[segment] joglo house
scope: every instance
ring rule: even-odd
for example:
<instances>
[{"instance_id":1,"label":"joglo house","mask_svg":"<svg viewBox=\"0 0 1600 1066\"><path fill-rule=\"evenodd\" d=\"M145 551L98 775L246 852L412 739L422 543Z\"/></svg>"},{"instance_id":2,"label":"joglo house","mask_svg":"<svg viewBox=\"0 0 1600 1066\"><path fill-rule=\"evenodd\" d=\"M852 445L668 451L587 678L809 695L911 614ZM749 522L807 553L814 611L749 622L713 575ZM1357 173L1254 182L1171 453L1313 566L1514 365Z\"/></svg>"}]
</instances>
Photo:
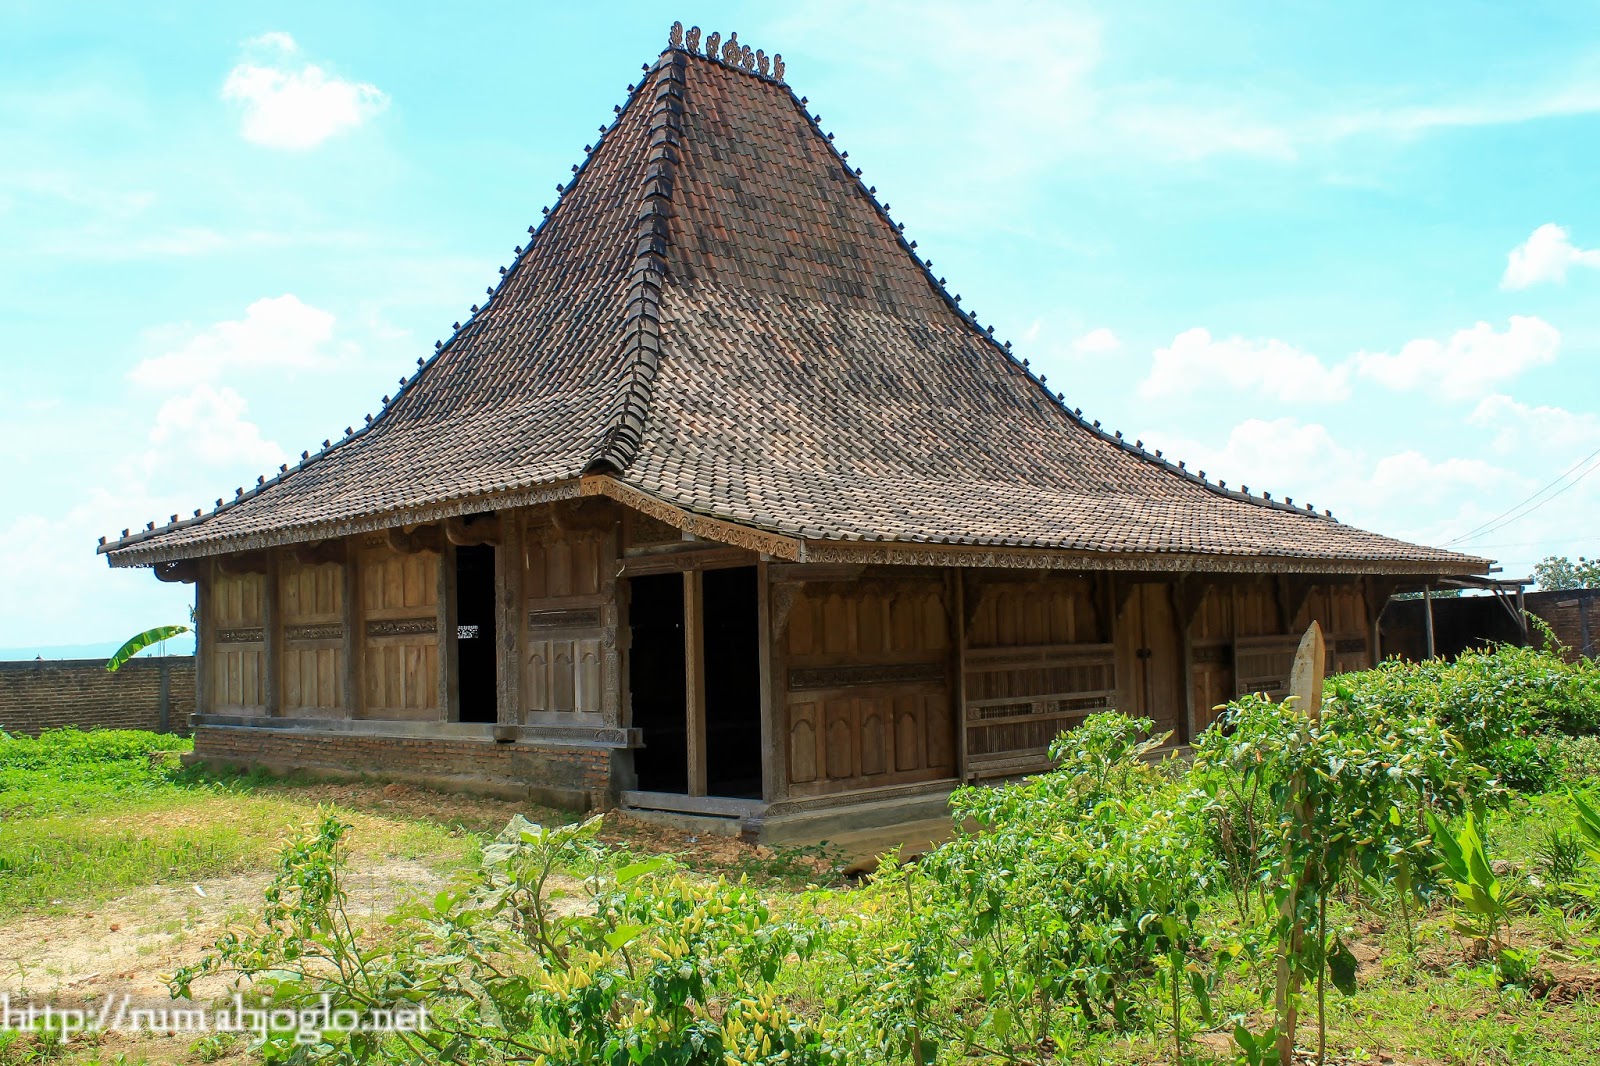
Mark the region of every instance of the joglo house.
<instances>
[{"instance_id":1,"label":"joglo house","mask_svg":"<svg viewBox=\"0 0 1600 1066\"><path fill-rule=\"evenodd\" d=\"M783 59L675 25L669 40L489 293L362 427L206 510L100 544L109 562L195 585L199 623L196 757L215 763L352 772L506 792L572 808L618 807L724 819L765 840L818 838L841 822L890 824L941 805L956 784L1041 770L1054 736L1102 708L1148 717L1180 743L1208 726L1214 706L1244 691L1282 694L1299 634L1314 619L1326 632L1329 670L1359 669L1374 661L1377 613L1395 589L1489 571L1488 561L1355 530L1306 505L1230 486L1090 422L960 304L785 81Z\"/></svg>"}]
</instances>

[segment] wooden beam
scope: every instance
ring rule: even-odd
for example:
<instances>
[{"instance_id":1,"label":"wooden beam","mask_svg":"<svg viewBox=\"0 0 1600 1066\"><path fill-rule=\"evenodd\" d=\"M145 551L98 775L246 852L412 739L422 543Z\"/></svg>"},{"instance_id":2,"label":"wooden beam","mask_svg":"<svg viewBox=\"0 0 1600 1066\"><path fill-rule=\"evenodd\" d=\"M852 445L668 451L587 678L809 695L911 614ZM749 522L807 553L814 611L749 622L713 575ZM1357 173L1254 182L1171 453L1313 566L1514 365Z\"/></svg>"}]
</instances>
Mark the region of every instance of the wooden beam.
<instances>
[{"instance_id":1,"label":"wooden beam","mask_svg":"<svg viewBox=\"0 0 1600 1066\"><path fill-rule=\"evenodd\" d=\"M344 561L347 553L345 540L340 539L307 542L289 547L288 551L295 561L303 565L317 565Z\"/></svg>"},{"instance_id":2,"label":"wooden beam","mask_svg":"<svg viewBox=\"0 0 1600 1066\"><path fill-rule=\"evenodd\" d=\"M211 619L212 592L215 579L215 568L209 561L201 564L195 591L195 620L197 632L195 662L196 673L195 688L195 708L197 713L204 714L211 713L213 704L211 689L213 668L214 628Z\"/></svg>"},{"instance_id":3,"label":"wooden beam","mask_svg":"<svg viewBox=\"0 0 1600 1066\"><path fill-rule=\"evenodd\" d=\"M438 656L438 707L440 721L455 722L460 720L458 640L457 635L457 582L455 545L441 539L439 546L436 601Z\"/></svg>"},{"instance_id":4,"label":"wooden beam","mask_svg":"<svg viewBox=\"0 0 1600 1066\"><path fill-rule=\"evenodd\" d=\"M968 734L966 708L967 694L965 662L966 656L966 607L965 572L963 568L953 568L953 575L947 586L947 594L953 597L953 609L950 613L953 627L954 666L953 670L954 690L951 694L953 723L956 733L957 778L963 781L968 780Z\"/></svg>"},{"instance_id":5,"label":"wooden beam","mask_svg":"<svg viewBox=\"0 0 1600 1066\"><path fill-rule=\"evenodd\" d=\"M1433 608L1432 603L1431 586L1424 586L1423 594L1424 608L1424 620L1426 655L1429 660L1436 658L1436 651Z\"/></svg>"},{"instance_id":6,"label":"wooden beam","mask_svg":"<svg viewBox=\"0 0 1600 1066\"><path fill-rule=\"evenodd\" d=\"M522 626L525 618L523 588L524 569L521 522L518 512L510 512L496 521L500 541L495 551L497 722L501 724L520 724L522 719L521 696L521 671L523 660Z\"/></svg>"},{"instance_id":7,"label":"wooden beam","mask_svg":"<svg viewBox=\"0 0 1600 1066\"><path fill-rule=\"evenodd\" d=\"M342 604L342 651L341 704L345 718L360 718L362 709L361 669L363 650L362 627L362 590L359 571L360 552L348 549L343 571Z\"/></svg>"},{"instance_id":8,"label":"wooden beam","mask_svg":"<svg viewBox=\"0 0 1600 1066\"><path fill-rule=\"evenodd\" d=\"M281 555L275 551L268 557L263 586L263 634L265 669L265 713L269 716L279 716L282 711L283 633L280 586Z\"/></svg>"},{"instance_id":9,"label":"wooden beam","mask_svg":"<svg viewBox=\"0 0 1600 1066\"><path fill-rule=\"evenodd\" d=\"M266 574L268 567L268 554L264 551L249 552L219 556L216 561L218 573L230 576L248 574Z\"/></svg>"},{"instance_id":10,"label":"wooden beam","mask_svg":"<svg viewBox=\"0 0 1600 1066\"><path fill-rule=\"evenodd\" d=\"M707 795L706 724L704 673L704 653L703 575L697 571L684 572L684 636L688 787L689 796Z\"/></svg>"},{"instance_id":11,"label":"wooden beam","mask_svg":"<svg viewBox=\"0 0 1600 1066\"><path fill-rule=\"evenodd\" d=\"M1192 743L1196 733L1194 702L1192 624L1207 591L1190 575L1186 575L1173 585L1174 612L1181 639L1183 712L1178 719L1182 729L1181 741Z\"/></svg>"},{"instance_id":12,"label":"wooden beam","mask_svg":"<svg viewBox=\"0 0 1600 1066\"><path fill-rule=\"evenodd\" d=\"M787 762L784 749L785 731L779 720L772 681L773 660L769 562L763 557L756 564L760 735L762 748L762 796L769 803L787 797Z\"/></svg>"},{"instance_id":13,"label":"wooden beam","mask_svg":"<svg viewBox=\"0 0 1600 1066\"><path fill-rule=\"evenodd\" d=\"M754 565L759 558L758 554L742 548L733 548L712 544L686 546L680 549L622 558L617 567L618 576L632 577L699 570L722 569Z\"/></svg>"}]
</instances>

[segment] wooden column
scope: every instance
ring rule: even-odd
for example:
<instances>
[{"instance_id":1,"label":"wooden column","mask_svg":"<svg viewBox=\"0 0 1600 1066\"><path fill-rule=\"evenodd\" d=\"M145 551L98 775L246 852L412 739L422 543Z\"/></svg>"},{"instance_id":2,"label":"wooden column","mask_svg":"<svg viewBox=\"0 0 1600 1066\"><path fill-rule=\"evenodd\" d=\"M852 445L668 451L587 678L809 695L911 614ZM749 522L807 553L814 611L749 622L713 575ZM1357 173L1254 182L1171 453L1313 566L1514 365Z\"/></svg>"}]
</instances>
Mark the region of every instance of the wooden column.
<instances>
[{"instance_id":1,"label":"wooden column","mask_svg":"<svg viewBox=\"0 0 1600 1066\"><path fill-rule=\"evenodd\" d=\"M195 712L202 714L211 713L213 704L211 688L212 682L212 649L214 645L214 629L210 614L215 567L210 560L201 560L195 588L195 623L197 631L195 654Z\"/></svg>"},{"instance_id":2,"label":"wooden column","mask_svg":"<svg viewBox=\"0 0 1600 1066\"><path fill-rule=\"evenodd\" d=\"M950 590L952 600L952 631L954 654L952 713L956 734L956 775L959 781L966 781L968 772L968 733L966 709L967 700L965 666L966 637L965 633L966 617L964 568L956 567Z\"/></svg>"},{"instance_id":3,"label":"wooden column","mask_svg":"<svg viewBox=\"0 0 1600 1066\"><path fill-rule=\"evenodd\" d=\"M757 562L757 615L758 633L759 707L762 756L762 798L770 804L786 797L788 789L787 761L783 745L785 729L778 717L779 708L775 705L771 674L773 661L770 590L767 560L764 556Z\"/></svg>"},{"instance_id":4,"label":"wooden column","mask_svg":"<svg viewBox=\"0 0 1600 1066\"><path fill-rule=\"evenodd\" d=\"M441 535L439 549L436 599L439 665L438 674L438 703L440 720L448 722L460 721L456 586L456 560L455 545Z\"/></svg>"},{"instance_id":5,"label":"wooden column","mask_svg":"<svg viewBox=\"0 0 1600 1066\"><path fill-rule=\"evenodd\" d=\"M524 571L520 512L510 511L500 513L500 540L495 550L496 628L497 723L514 725L522 722L521 696L522 626L524 615L523 575Z\"/></svg>"},{"instance_id":6,"label":"wooden column","mask_svg":"<svg viewBox=\"0 0 1600 1066\"><path fill-rule=\"evenodd\" d=\"M342 588L341 706L345 719L361 718L362 699L361 678L361 665L364 645L363 632L362 588L359 571L359 542L347 539Z\"/></svg>"},{"instance_id":7,"label":"wooden column","mask_svg":"<svg viewBox=\"0 0 1600 1066\"><path fill-rule=\"evenodd\" d=\"M703 589L702 574L698 569L683 572L684 590L684 637L688 782L688 795L703 796L707 794L706 727L704 678Z\"/></svg>"},{"instance_id":8,"label":"wooden column","mask_svg":"<svg viewBox=\"0 0 1600 1066\"><path fill-rule=\"evenodd\" d=\"M282 712L282 687L283 635L280 582L281 550L268 551L263 582L263 641L266 677L264 687L265 713L269 716L279 716Z\"/></svg>"}]
</instances>

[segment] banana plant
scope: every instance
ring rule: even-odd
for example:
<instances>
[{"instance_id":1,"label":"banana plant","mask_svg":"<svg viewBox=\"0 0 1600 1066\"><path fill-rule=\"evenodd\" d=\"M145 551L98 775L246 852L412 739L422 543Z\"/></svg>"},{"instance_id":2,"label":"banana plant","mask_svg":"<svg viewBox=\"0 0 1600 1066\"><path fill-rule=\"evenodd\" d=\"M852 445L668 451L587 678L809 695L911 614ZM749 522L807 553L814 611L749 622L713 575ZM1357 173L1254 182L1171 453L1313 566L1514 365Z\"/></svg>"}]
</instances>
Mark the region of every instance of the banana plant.
<instances>
[{"instance_id":1,"label":"banana plant","mask_svg":"<svg viewBox=\"0 0 1600 1066\"><path fill-rule=\"evenodd\" d=\"M1574 805L1576 826L1584 845L1584 849L1595 863L1600 864L1600 811L1592 801L1592 797L1587 797L1574 791L1569 794ZM1600 901L1600 882L1591 882L1586 884L1573 886L1591 899Z\"/></svg>"},{"instance_id":2,"label":"banana plant","mask_svg":"<svg viewBox=\"0 0 1600 1066\"><path fill-rule=\"evenodd\" d=\"M190 627L182 624L155 627L134 636L124 643L108 660L106 666L107 672L116 672L129 660L144 649L181 634L190 632Z\"/></svg>"}]
</instances>

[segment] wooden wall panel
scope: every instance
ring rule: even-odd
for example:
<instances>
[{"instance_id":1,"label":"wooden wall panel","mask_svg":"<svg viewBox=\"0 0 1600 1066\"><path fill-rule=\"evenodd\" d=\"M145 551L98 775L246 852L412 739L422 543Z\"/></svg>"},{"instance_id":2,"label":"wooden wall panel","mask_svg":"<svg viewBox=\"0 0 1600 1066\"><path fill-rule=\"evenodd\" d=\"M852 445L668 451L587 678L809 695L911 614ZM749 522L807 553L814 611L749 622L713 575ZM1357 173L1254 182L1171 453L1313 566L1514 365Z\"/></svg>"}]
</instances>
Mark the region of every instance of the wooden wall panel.
<instances>
[{"instance_id":1,"label":"wooden wall panel","mask_svg":"<svg viewBox=\"0 0 1600 1066\"><path fill-rule=\"evenodd\" d=\"M945 583L940 575L909 574L852 583L832 582L794 587L781 638L790 794L798 795L935 780L955 775L954 719L950 686L951 620L945 606Z\"/></svg>"},{"instance_id":2,"label":"wooden wall panel","mask_svg":"<svg viewBox=\"0 0 1600 1066\"><path fill-rule=\"evenodd\" d=\"M213 650L206 672L210 686L210 708L214 713L257 715L266 713L265 601L267 577L262 573L225 574L214 568L208 599L211 617L203 622L213 628L208 643Z\"/></svg>"},{"instance_id":3,"label":"wooden wall panel","mask_svg":"<svg viewBox=\"0 0 1600 1066\"><path fill-rule=\"evenodd\" d=\"M1327 670L1329 674L1368 669L1372 665L1365 588L1354 580L1322 584L1314 587L1296 617L1293 632L1301 635L1314 619L1323 627L1327 650Z\"/></svg>"},{"instance_id":4,"label":"wooden wall panel","mask_svg":"<svg viewBox=\"0 0 1600 1066\"><path fill-rule=\"evenodd\" d=\"M369 538L360 552L361 614L364 622L362 676L363 718L394 720L438 720L443 714L439 699L440 655L438 598L440 554L434 551L396 552L379 538Z\"/></svg>"},{"instance_id":5,"label":"wooden wall panel","mask_svg":"<svg viewBox=\"0 0 1600 1066\"><path fill-rule=\"evenodd\" d=\"M969 613L962 667L964 682L964 722L968 773L982 776L1030 772L1047 768L1050 743L1092 713L1112 708L1115 702L1117 670L1111 643L1099 624L1095 583L1087 577L1052 576L1028 582L970 579L965 592Z\"/></svg>"},{"instance_id":6,"label":"wooden wall panel","mask_svg":"<svg viewBox=\"0 0 1600 1066\"><path fill-rule=\"evenodd\" d=\"M613 725L621 725L621 669L617 635L620 617L616 601L616 579L621 511L596 500L581 505L561 504L519 513L521 523L523 608L518 623L523 627L522 706L528 716L589 715Z\"/></svg>"}]
</instances>

